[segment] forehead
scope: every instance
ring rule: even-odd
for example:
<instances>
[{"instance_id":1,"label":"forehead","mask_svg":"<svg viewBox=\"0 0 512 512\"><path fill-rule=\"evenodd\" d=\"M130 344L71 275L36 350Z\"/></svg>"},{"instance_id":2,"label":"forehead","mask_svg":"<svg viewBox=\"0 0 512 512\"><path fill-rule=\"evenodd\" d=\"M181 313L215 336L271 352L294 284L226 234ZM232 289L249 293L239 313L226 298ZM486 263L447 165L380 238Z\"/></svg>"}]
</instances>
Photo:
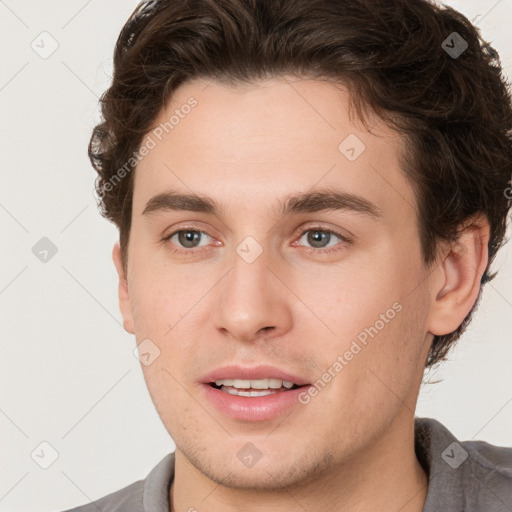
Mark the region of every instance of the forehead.
<instances>
[{"instance_id":1,"label":"forehead","mask_svg":"<svg viewBox=\"0 0 512 512\"><path fill-rule=\"evenodd\" d=\"M364 194L385 210L412 208L415 203L411 186L402 171L399 157L403 140L375 116L367 119L372 133L350 112L350 93L344 86L324 81L282 77L241 86L226 86L213 81L195 80L178 87L142 143L153 147L138 164L135 178L134 213L143 211L144 200L169 188L209 195L221 202L230 201L242 208L247 207L246 199L250 196L251 201L271 202L288 194L320 187L336 187L350 193Z\"/></svg>"}]
</instances>

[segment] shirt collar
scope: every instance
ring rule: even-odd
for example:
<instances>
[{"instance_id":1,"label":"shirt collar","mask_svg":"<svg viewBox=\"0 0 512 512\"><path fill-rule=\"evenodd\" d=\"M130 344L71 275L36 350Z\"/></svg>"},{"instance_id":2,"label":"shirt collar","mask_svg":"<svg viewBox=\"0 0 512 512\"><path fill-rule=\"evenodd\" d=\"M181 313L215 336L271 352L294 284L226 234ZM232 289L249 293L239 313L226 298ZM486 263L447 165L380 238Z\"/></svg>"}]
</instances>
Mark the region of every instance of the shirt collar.
<instances>
[{"instance_id":1,"label":"shirt collar","mask_svg":"<svg viewBox=\"0 0 512 512\"><path fill-rule=\"evenodd\" d=\"M174 480L175 456L174 452L168 454L153 468L144 481L143 494L142 499L144 512L170 512L169 494L171 482Z\"/></svg>"}]
</instances>

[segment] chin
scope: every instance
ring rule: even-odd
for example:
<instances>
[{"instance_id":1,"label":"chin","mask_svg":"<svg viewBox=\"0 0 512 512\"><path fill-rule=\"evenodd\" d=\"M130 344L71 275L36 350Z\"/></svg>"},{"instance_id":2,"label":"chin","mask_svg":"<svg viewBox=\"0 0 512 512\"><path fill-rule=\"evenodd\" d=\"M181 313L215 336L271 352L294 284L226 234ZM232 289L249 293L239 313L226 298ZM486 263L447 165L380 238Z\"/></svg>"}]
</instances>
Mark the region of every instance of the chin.
<instances>
[{"instance_id":1,"label":"chin","mask_svg":"<svg viewBox=\"0 0 512 512\"><path fill-rule=\"evenodd\" d=\"M290 447L290 451L294 455L285 461L281 456L275 455L271 458L262 456L252 467L246 467L237 457L235 453L232 458L233 462L229 463L225 453L219 456L203 451L191 454L183 453L188 460L199 471L217 484L233 489L258 492L288 489L292 490L302 488L305 483L318 479L322 474L330 469L333 463L333 456L329 452L322 458L313 458L311 452L300 455L294 452L294 447Z\"/></svg>"}]
</instances>

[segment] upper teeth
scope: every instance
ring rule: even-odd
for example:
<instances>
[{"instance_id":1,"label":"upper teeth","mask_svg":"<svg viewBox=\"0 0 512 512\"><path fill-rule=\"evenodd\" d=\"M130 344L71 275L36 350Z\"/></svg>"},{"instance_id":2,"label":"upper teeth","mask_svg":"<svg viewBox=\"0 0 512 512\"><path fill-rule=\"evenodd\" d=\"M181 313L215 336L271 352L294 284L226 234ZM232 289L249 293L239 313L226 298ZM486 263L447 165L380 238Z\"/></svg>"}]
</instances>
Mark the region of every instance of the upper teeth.
<instances>
[{"instance_id":1,"label":"upper teeth","mask_svg":"<svg viewBox=\"0 0 512 512\"><path fill-rule=\"evenodd\" d=\"M220 379L215 381L216 386L229 386L241 389L250 389L248 388L257 389L278 389L283 386L289 389L293 387L294 384L291 382L278 379L269 378L265 379L250 380L232 379Z\"/></svg>"}]
</instances>

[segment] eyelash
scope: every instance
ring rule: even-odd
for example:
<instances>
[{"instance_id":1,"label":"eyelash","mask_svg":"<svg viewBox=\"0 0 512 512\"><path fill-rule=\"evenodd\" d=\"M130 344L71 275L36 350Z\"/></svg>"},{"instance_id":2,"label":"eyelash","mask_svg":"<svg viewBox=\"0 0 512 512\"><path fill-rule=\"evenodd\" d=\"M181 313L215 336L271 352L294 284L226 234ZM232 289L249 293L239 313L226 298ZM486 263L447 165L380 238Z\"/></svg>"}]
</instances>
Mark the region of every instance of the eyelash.
<instances>
[{"instance_id":1,"label":"eyelash","mask_svg":"<svg viewBox=\"0 0 512 512\"><path fill-rule=\"evenodd\" d=\"M306 233L316 231L330 234L337 237L342 241L333 247L321 248L306 247L307 253L324 254L335 252L341 249L336 247L341 244L348 245L352 242L349 238L335 231L318 226L313 226L301 230L298 235L298 240L300 240ZM169 242L173 236L183 232L194 232L203 234L212 238L210 235L194 226L187 226L175 231L163 238L162 242ZM182 254L199 253L209 249L206 245L201 247L177 249L173 247L171 251Z\"/></svg>"}]
</instances>

